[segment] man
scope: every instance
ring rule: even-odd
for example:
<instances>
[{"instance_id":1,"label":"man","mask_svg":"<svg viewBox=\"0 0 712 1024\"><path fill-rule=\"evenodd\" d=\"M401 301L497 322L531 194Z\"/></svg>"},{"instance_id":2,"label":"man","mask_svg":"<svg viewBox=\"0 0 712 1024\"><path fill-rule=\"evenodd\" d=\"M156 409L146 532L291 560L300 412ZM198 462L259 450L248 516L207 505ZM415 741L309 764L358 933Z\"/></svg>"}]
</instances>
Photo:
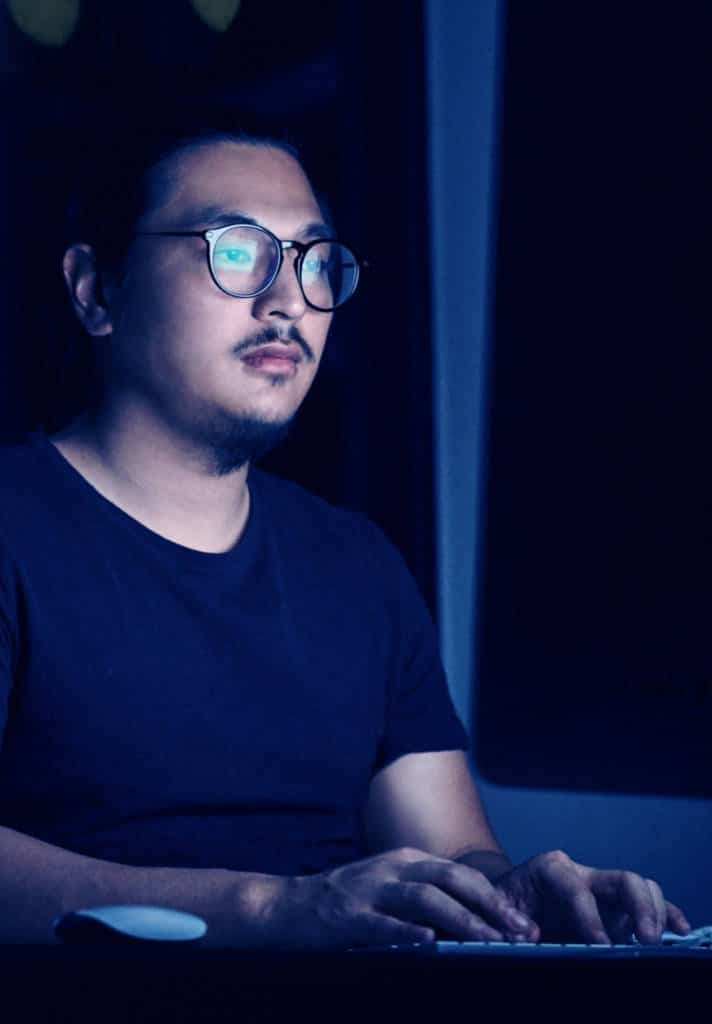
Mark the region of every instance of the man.
<instances>
[{"instance_id":1,"label":"man","mask_svg":"<svg viewBox=\"0 0 712 1024\"><path fill-rule=\"evenodd\" d=\"M465 757L466 738L448 697L428 616L400 559L372 525L249 467L280 436L310 389L336 308L356 288L357 262L349 250L319 240L333 236L298 158L282 145L254 138L206 135L166 146L112 202L121 204L136 185L136 209L121 222L107 210L64 255L63 270L74 311L94 345L98 388L86 412L50 439L39 435L2 452L0 520L0 670L4 731L0 763L0 937L5 941L52 941L52 921L66 909L122 902L175 906L206 918L210 943L255 948L330 948L427 940L437 935L466 939L578 938L603 943L636 933L642 942L656 942L665 927L687 932L689 925L654 882L628 872L585 868L557 850L512 868L487 824Z\"/></svg>"}]
</instances>

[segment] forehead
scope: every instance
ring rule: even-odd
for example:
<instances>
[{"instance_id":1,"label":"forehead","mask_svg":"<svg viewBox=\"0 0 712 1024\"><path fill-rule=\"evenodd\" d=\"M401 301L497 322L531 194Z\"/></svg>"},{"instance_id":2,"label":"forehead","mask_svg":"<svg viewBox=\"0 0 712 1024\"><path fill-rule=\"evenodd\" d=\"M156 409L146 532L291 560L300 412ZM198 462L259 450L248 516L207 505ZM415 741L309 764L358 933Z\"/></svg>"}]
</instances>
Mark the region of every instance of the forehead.
<instances>
[{"instance_id":1,"label":"forehead","mask_svg":"<svg viewBox=\"0 0 712 1024\"><path fill-rule=\"evenodd\" d=\"M169 226L204 227L209 225L197 222L206 210L242 211L278 233L291 224L296 226L320 218L319 207L309 182L299 162L288 153L275 147L227 142L222 142L200 147L168 158L153 174L157 178L156 201L141 221L141 228L155 230Z\"/></svg>"}]
</instances>

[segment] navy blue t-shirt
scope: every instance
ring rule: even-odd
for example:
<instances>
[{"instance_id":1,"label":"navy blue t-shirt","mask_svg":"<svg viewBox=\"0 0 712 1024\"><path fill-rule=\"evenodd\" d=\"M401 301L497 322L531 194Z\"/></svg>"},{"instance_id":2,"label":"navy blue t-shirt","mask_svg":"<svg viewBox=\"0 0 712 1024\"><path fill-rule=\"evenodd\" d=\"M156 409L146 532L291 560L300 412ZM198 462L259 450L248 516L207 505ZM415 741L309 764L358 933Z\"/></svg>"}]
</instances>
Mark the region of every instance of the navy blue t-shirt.
<instances>
[{"instance_id":1,"label":"navy blue t-shirt","mask_svg":"<svg viewBox=\"0 0 712 1024\"><path fill-rule=\"evenodd\" d=\"M248 477L252 508L242 539L226 554L202 553L161 538L105 499L39 434L0 451L0 824L74 851L125 864L227 868L289 874L318 871L365 855L362 815L371 779L381 767L408 752L466 748L467 740L448 693L428 612L399 555L376 527L358 515L331 506L290 483L253 469Z\"/></svg>"}]
</instances>

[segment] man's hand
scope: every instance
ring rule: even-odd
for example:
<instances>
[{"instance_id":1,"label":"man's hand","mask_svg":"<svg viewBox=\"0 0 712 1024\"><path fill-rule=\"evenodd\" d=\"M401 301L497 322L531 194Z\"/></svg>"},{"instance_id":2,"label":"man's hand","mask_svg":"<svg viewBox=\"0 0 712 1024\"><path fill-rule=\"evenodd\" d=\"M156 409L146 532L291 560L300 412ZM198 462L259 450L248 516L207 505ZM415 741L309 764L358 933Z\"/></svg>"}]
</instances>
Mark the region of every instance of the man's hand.
<instances>
[{"instance_id":1,"label":"man's hand","mask_svg":"<svg viewBox=\"0 0 712 1024\"><path fill-rule=\"evenodd\" d=\"M641 943L659 943L662 931L666 929L682 934L689 932L690 926L681 910L665 899L658 883L629 871L617 870L599 870L576 863L560 850L537 855L498 878L494 887L521 911L531 916L541 928L541 941L581 941L594 943L627 942L633 933Z\"/></svg>"},{"instance_id":2,"label":"man's hand","mask_svg":"<svg viewBox=\"0 0 712 1024\"><path fill-rule=\"evenodd\" d=\"M517 936L537 940L539 931L532 920L516 909L504 891L498 891L481 872L465 865L410 848L401 848L312 876L290 879L280 907L275 907L271 926L280 933L285 945L299 948L346 948L351 946L382 945L431 941L437 936L460 940L496 941Z\"/></svg>"}]
</instances>

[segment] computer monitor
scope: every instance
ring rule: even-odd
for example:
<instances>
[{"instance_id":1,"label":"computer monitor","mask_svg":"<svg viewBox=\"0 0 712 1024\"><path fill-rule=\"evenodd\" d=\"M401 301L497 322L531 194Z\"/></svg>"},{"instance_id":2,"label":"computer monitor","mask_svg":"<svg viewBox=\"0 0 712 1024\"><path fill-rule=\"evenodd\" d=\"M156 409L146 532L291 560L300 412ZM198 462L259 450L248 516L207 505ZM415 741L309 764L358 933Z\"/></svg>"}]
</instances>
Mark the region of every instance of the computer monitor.
<instances>
[{"instance_id":1,"label":"computer monitor","mask_svg":"<svg viewBox=\"0 0 712 1024\"><path fill-rule=\"evenodd\" d=\"M708 797L712 795L712 343L708 281L712 164L704 114L712 94L699 41L703 26L690 18L645 16L646 47L633 46L639 14L617 12L616 33L608 33L603 14L587 22L586 35L574 32L581 11L556 4L556 24L536 5L510 5L507 26L494 305L483 506L478 562L473 739L478 769L490 781L516 786Z\"/></svg>"}]
</instances>

